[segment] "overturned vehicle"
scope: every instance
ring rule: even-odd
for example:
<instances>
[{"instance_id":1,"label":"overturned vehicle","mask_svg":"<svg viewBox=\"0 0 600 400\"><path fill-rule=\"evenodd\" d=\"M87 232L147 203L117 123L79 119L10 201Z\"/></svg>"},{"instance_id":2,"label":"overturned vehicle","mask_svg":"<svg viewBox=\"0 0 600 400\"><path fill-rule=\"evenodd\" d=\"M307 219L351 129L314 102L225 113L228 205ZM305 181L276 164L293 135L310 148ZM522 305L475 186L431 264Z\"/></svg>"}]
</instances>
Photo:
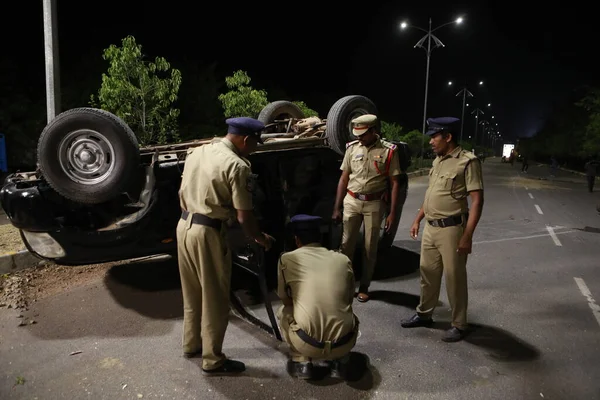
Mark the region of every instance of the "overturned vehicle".
<instances>
[{"instance_id":1,"label":"overturned vehicle","mask_svg":"<svg viewBox=\"0 0 600 400\"><path fill-rule=\"evenodd\" d=\"M17 173L8 176L0 192L1 204L12 224L20 230L22 239L29 251L39 257L64 265L78 265L112 261L164 254L176 255L176 227L181 214L178 191L188 149L208 143L216 138L211 138L157 146L139 147L135 134L121 119L106 111L88 108L79 108L64 112L51 121L40 136L37 149L38 167L36 171ZM244 235L236 221L231 221L228 230L234 266L250 271L259 277L264 295L276 284L276 266L279 253L295 249L288 225L291 216L302 213L322 216L324 244L332 249L339 246L341 227L332 223L331 218L346 143L355 139L351 132L351 120L360 115L378 112L373 102L364 96L353 95L341 98L330 108L326 120L315 117L305 118L300 108L290 101L278 101L268 104L257 118L267 126L262 136L264 142L250 157L254 182L253 197L256 214L262 230L275 237L274 249L265 253ZM394 142L398 147L401 168L405 172L411 160L407 144ZM408 180L404 172L401 181L401 195L396 215L399 220L408 188ZM392 245L396 231L386 233L382 225L380 248L384 250Z\"/></svg>"}]
</instances>

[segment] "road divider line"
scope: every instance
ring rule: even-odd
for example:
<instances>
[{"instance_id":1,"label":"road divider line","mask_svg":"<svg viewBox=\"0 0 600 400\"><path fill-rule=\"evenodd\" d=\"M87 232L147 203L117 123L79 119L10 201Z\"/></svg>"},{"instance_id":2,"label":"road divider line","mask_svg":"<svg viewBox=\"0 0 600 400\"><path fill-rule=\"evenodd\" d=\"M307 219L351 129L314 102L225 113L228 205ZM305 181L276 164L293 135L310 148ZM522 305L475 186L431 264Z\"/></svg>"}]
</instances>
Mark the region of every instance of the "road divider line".
<instances>
[{"instance_id":1,"label":"road divider line","mask_svg":"<svg viewBox=\"0 0 600 400\"><path fill-rule=\"evenodd\" d=\"M553 240L556 246L562 246L562 245L556 234L551 226L546 225L546 228L549 233L550 236Z\"/></svg>"},{"instance_id":2,"label":"road divider line","mask_svg":"<svg viewBox=\"0 0 600 400\"><path fill-rule=\"evenodd\" d=\"M543 213L540 207L538 206L540 205L535 204L535 207L538 213L542 215L543 215Z\"/></svg>"},{"instance_id":3,"label":"road divider line","mask_svg":"<svg viewBox=\"0 0 600 400\"><path fill-rule=\"evenodd\" d=\"M529 187L525 186L525 190L528 190L528 188Z\"/></svg>"},{"instance_id":4,"label":"road divider line","mask_svg":"<svg viewBox=\"0 0 600 400\"><path fill-rule=\"evenodd\" d=\"M521 240L537 238L551 236L548 234L537 234L535 235L525 236L515 237L496 239L473 242L473 244L482 244L500 242L514 240ZM567 230L569 231L555 232L555 235L565 234L570 233L577 232L574 230Z\"/></svg>"},{"instance_id":5,"label":"road divider line","mask_svg":"<svg viewBox=\"0 0 600 400\"><path fill-rule=\"evenodd\" d=\"M574 279L580 291L583 295L587 299L589 307L591 308L592 312L598 323L600 326L600 307L593 298L589 289L582 278L574 277Z\"/></svg>"},{"instance_id":6,"label":"road divider line","mask_svg":"<svg viewBox=\"0 0 600 400\"><path fill-rule=\"evenodd\" d=\"M528 193L529 197L532 199L534 199L534 196L530 193Z\"/></svg>"}]
</instances>

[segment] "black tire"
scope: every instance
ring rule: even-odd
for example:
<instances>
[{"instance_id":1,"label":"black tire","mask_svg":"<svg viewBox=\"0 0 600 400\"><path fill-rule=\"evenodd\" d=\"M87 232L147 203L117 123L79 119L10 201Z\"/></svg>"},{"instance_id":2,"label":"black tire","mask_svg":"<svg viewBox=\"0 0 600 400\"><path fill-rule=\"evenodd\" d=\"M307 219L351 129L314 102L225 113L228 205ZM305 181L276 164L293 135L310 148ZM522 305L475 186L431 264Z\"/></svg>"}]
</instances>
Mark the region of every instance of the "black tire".
<instances>
[{"instance_id":1,"label":"black tire","mask_svg":"<svg viewBox=\"0 0 600 400\"><path fill-rule=\"evenodd\" d=\"M341 155L345 153L347 143L357 139L352 133L351 121L358 116L366 114L373 114L377 115L377 109L374 103L366 97L358 95L351 95L339 99L331 108L328 114L326 124L326 137L331 148Z\"/></svg>"},{"instance_id":2,"label":"black tire","mask_svg":"<svg viewBox=\"0 0 600 400\"><path fill-rule=\"evenodd\" d=\"M298 119L306 118L303 112L295 103L289 101L281 100L282 101L277 101L267 104L261 111L257 119L266 125L270 124L277 120L281 120L293 118ZM281 127L273 127L265 131L265 133L274 133L281 132Z\"/></svg>"},{"instance_id":3,"label":"black tire","mask_svg":"<svg viewBox=\"0 0 600 400\"><path fill-rule=\"evenodd\" d=\"M43 175L52 188L64 197L75 202L86 204L98 204L111 200L127 190L139 165L139 146L135 134L120 118L106 111L92 108L77 108L61 113L46 126L39 138L37 152L39 167Z\"/></svg>"}]
</instances>

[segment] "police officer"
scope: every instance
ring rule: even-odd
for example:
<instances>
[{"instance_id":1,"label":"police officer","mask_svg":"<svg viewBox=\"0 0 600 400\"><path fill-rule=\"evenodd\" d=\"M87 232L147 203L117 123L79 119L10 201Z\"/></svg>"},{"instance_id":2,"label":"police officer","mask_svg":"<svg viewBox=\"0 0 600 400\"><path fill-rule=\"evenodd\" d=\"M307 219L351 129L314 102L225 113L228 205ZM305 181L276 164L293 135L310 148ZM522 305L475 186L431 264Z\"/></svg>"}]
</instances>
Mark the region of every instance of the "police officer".
<instances>
[{"instance_id":1,"label":"police officer","mask_svg":"<svg viewBox=\"0 0 600 400\"><path fill-rule=\"evenodd\" d=\"M322 219L319 217L300 214L293 217L291 223L297 249L281 255L278 265L278 294L283 304L277 314L282 330L282 334L290 349L289 371L292 375L302 379L312 378L313 359L330 361L333 376L343 377L349 354L357 339L359 321L353 312L352 304L354 296L355 284L351 260L345 254L322 247L320 230Z\"/></svg>"},{"instance_id":2,"label":"police officer","mask_svg":"<svg viewBox=\"0 0 600 400\"><path fill-rule=\"evenodd\" d=\"M429 326L433 323L432 315L438 301L442 277L444 273L449 302L452 309L452 326L442 337L442 341L453 342L463 339L467 326L467 305L468 299L466 266L467 256L472 251L472 237L481 215L484 201L481 163L473 153L462 149L457 143L454 126L458 119L449 117L427 119L429 128L426 134L430 136L430 145L437 156L429 173L429 184L423 204L418 213L410 230L410 234L413 239L417 238L421 220L426 219L421 246L420 270L421 276L421 296L416 315L400 323L405 328ZM471 201L471 207L469 211L468 196Z\"/></svg>"},{"instance_id":3,"label":"police officer","mask_svg":"<svg viewBox=\"0 0 600 400\"><path fill-rule=\"evenodd\" d=\"M183 351L186 358L202 355L202 368L205 375L220 375L245 371L245 364L227 358L222 351L223 340L228 323L231 270L231 253L226 244L226 220L236 218L248 236L267 249L271 247L272 237L260 231L253 213L250 176L251 172L250 163L245 157L257 148L264 125L260 121L250 118L243 117L227 119L228 132L225 137L191 150L187 156L179 193L182 215L177 227L178 258L184 305L183 338Z\"/></svg>"},{"instance_id":4,"label":"police officer","mask_svg":"<svg viewBox=\"0 0 600 400\"><path fill-rule=\"evenodd\" d=\"M339 181L332 219L338 222L341 218L341 209L343 200L343 228L342 241L340 250L352 260L361 225L364 221L365 254L357 301L364 302L369 300L368 291L376 263L381 224L385 210L389 205L389 213L385 223L385 230L390 232L396 220L396 212L399 196L400 183L398 178L401 173L396 145L380 139L377 116L367 113L352 120L354 134L358 139L347 144L345 155L341 167L342 173ZM388 199L383 201L388 194Z\"/></svg>"}]
</instances>

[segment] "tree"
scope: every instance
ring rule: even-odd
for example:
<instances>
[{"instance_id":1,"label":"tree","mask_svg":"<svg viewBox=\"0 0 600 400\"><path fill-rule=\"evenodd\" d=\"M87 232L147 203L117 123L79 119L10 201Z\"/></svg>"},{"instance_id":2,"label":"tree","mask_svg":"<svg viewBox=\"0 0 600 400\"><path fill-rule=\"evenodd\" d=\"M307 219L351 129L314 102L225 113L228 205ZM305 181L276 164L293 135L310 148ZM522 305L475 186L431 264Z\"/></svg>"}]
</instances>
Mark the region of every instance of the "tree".
<instances>
[{"instance_id":1,"label":"tree","mask_svg":"<svg viewBox=\"0 0 600 400\"><path fill-rule=\"evenodd\" d=\"M310 108L302 101L294 101L293 103L295 104L302 110L305 117L319 117L318 112Z\"/></svg>"},{"instance_id":2,"label":"tree","mask_svg":"<svg viewBox=\"0 0 600 400\"><path fill-rule=\"evenodd\" d=\"M251 79L245 71L239 70L232 75L225 78L227 87L230 91L220 94L218 98L222 105L225 117L243 117L241 116L256 118L260 112L268 103L266 91L253 89L250 85Z\"/></svg>"},{"instance_id":3,"label":"tree","mask_svg":"<svg viewBox=\"0 0 600 400\"><path fill-rule=\"evenodd\" d=\"M395 123L389 123L381 120L381 133L384 138L391 140L401 141L403 128L399 125Z\"/></svg>"},{"instance_id":4,"label":"tree","mask_svg":"<svg viewBox=\"0 0 600 400\"><path fill-rule=\"evenodd\" d=\"M410 147L411 151L414 156L420 156L423 150L421 146L422 146L423 135L420 131L415 129L407 133L401 137L401 141L405 142Z\"/></svg>"},{"instance_id":5,"label":"tree","mask_svg":"<svg viewBox=\"0 0 600 400\"><path fill-rule=\"evenodd\" d=\"M127 36L122 41L122 47L111 45L103 52L103 59L109 62L108 72L102 75L102 82L97 98L91 97L91 105L112 112L124 120L136 134L141 145L162 144L179 139L177 121L180 111L172 106L176 100L182 79L180 71L171 67L165 58L156 57L154 62L145 61L142 51L142 46L137 44L133 36Z\"/></svg>"},{"instance_id":6,"label":"tree","mask_svg":"<svg viewBox=\"0 0 600 400\"><path fill-rule=\"evenodd\" d=\"M594 156L600 154L600 89L595 88L588 91L586 96L581 99L576 105L583 108L589 112L589 116L585 128L582 150L582 156Z\"/></svg>"}]
</instances>

